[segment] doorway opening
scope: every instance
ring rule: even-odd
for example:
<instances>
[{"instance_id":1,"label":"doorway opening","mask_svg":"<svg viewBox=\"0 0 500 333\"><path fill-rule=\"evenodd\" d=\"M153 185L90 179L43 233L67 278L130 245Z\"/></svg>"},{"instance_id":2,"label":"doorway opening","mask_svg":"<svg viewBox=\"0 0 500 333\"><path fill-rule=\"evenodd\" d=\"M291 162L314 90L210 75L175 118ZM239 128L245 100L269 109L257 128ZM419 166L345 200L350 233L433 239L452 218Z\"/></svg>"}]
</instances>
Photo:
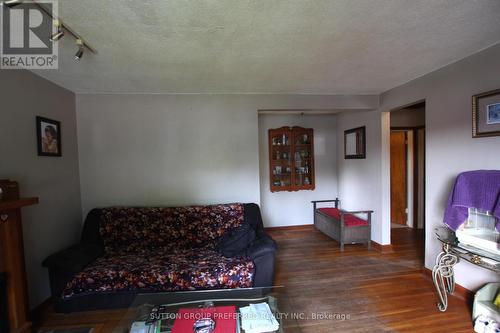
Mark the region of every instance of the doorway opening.
<instances>
[{"instance_id":1,"label":"doorway opening","mask_svg":"<svg viewBox=\"0 0 500 333\"><path fill-rule=\"evenodd\" d=\"M410 250L414 249L416 254L423 263L425 250L425 122L425 101L391 111L390 118L391 129L390 134L390 186L391 216L391 243L395 249L400 248Z\"/></svg>"}]
</instances>

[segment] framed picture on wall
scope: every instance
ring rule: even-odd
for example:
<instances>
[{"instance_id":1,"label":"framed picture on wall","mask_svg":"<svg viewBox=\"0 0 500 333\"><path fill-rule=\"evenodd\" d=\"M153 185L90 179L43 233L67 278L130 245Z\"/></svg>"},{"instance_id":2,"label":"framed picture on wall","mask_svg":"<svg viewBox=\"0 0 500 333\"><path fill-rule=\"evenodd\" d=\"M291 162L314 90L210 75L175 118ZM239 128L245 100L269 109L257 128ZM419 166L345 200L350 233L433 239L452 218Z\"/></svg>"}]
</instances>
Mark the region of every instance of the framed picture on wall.
<instances>
[{"instance_id":1,"label":"framed picture on wall","mask_svg":"<svg viewBox=\"0 0 500 333\"><path fill-rule=\"evenodd\" d=\"M62 156L61 143L61 125L59 121L53 120L47 118L36 116L37 140L37 147L39 156Z\"/></svg>"},{"instance_id":2,"label":"framed picture on wall","mask_svg":"<svg viewBox=\"0 0 500 333\"><path fill-rule=\"evenodd\" d=\"M493 136L500 136L500 89L487 92L472 96L473 129L473 138Z\"/></svg>"},{"instance_id":3,"label":"framed picture on wall","mask_svg":"<svg viewBox=\"0 0 500 333\"><path fill-rule=\"evenodd\" d=\"M366 128L364 125L363 127L355 128L348 130L344 131L344 159L366 159Z\"/></svg>"}]
</instances>

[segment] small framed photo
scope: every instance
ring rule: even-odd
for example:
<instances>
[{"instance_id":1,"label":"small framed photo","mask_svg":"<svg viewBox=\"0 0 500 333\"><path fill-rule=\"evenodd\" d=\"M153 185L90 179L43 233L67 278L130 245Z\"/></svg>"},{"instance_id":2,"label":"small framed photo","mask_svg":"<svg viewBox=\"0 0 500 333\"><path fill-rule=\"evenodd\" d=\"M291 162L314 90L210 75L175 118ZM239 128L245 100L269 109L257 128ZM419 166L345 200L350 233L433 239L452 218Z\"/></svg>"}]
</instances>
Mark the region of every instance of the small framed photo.
<instances>
[{"instance_id":1,"label":"small framed photo","mask_svg":"<svg viewBox=\"0 0 500 333\"><path fill-rule=\"evenodd\" d=\"M500 136L500 89L491 91L472 96L473 130L473 138L493 136Z\"/></svg>"},{"instance_id":2,"label":"small framed photo","mask_svg":"<svg viewBox=\"0 0 500 333\"><path fill-rule=\"evenodd\" d=\"M53 120L47 118L36 116L37 140L38 156L62 156L61 143L61 125L59 121Z\"/></svg>"}]
</instances>

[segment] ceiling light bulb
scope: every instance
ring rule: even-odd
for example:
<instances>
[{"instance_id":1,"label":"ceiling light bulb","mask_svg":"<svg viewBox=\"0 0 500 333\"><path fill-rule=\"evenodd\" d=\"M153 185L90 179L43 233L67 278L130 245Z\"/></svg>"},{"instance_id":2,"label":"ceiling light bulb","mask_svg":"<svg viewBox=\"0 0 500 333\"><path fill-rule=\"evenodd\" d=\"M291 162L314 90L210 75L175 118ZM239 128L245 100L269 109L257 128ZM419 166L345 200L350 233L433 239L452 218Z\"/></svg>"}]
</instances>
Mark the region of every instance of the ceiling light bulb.
<instances>
[{"instance_id":1,"label":"ceiling light bulb","mask_svg":"<svg viewBox=\"0 0 500 333\"><path fill-rule=\"evenodd\" d=\"M21 4L22 4L22 1L18 0L7 0L3 2L3 5L9 8L12 8Z\"/></svg>"},{"instance_id":2,"label":"ceiling light bulb","mask_svg":"<svg viewBox=\"0 0 500 333\"><path fill-rule=\"evenodd\" d=\"M57 41L63 37L64 35L64 31L62 30L58 30L56 33L52 34L50 38L48 39L51 41Z\"/></svg>"}]
</instances>

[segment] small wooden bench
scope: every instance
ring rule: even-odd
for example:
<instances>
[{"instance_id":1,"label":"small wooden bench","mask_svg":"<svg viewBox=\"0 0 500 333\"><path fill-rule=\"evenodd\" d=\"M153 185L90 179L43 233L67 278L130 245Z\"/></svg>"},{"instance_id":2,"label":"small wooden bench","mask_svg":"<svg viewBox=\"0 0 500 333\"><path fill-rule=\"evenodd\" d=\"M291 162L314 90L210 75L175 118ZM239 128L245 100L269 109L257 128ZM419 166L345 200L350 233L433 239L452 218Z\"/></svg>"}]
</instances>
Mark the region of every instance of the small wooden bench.
<instances>
[{"instance_id":1,"label":"small wooden bench","mask_svg":"<svg viewBox=\"0 0 500 333\"><path fill-rule=\"evenodd\" d=\"M311 201L313 204L314 224L316 228L327 235L340 243L340 250L343 251L345 244L365 243L370 250L371 246L371 216L373 211L369 210L363 211L346 211L339 208L340 201L337 197L335 200L321 200ZM317 208L317 203L325 203L328 202L334 202L335 204L334 208ZM366 214L366 220L359 217L358 214Z\"/></svg>"}]
</instances>

